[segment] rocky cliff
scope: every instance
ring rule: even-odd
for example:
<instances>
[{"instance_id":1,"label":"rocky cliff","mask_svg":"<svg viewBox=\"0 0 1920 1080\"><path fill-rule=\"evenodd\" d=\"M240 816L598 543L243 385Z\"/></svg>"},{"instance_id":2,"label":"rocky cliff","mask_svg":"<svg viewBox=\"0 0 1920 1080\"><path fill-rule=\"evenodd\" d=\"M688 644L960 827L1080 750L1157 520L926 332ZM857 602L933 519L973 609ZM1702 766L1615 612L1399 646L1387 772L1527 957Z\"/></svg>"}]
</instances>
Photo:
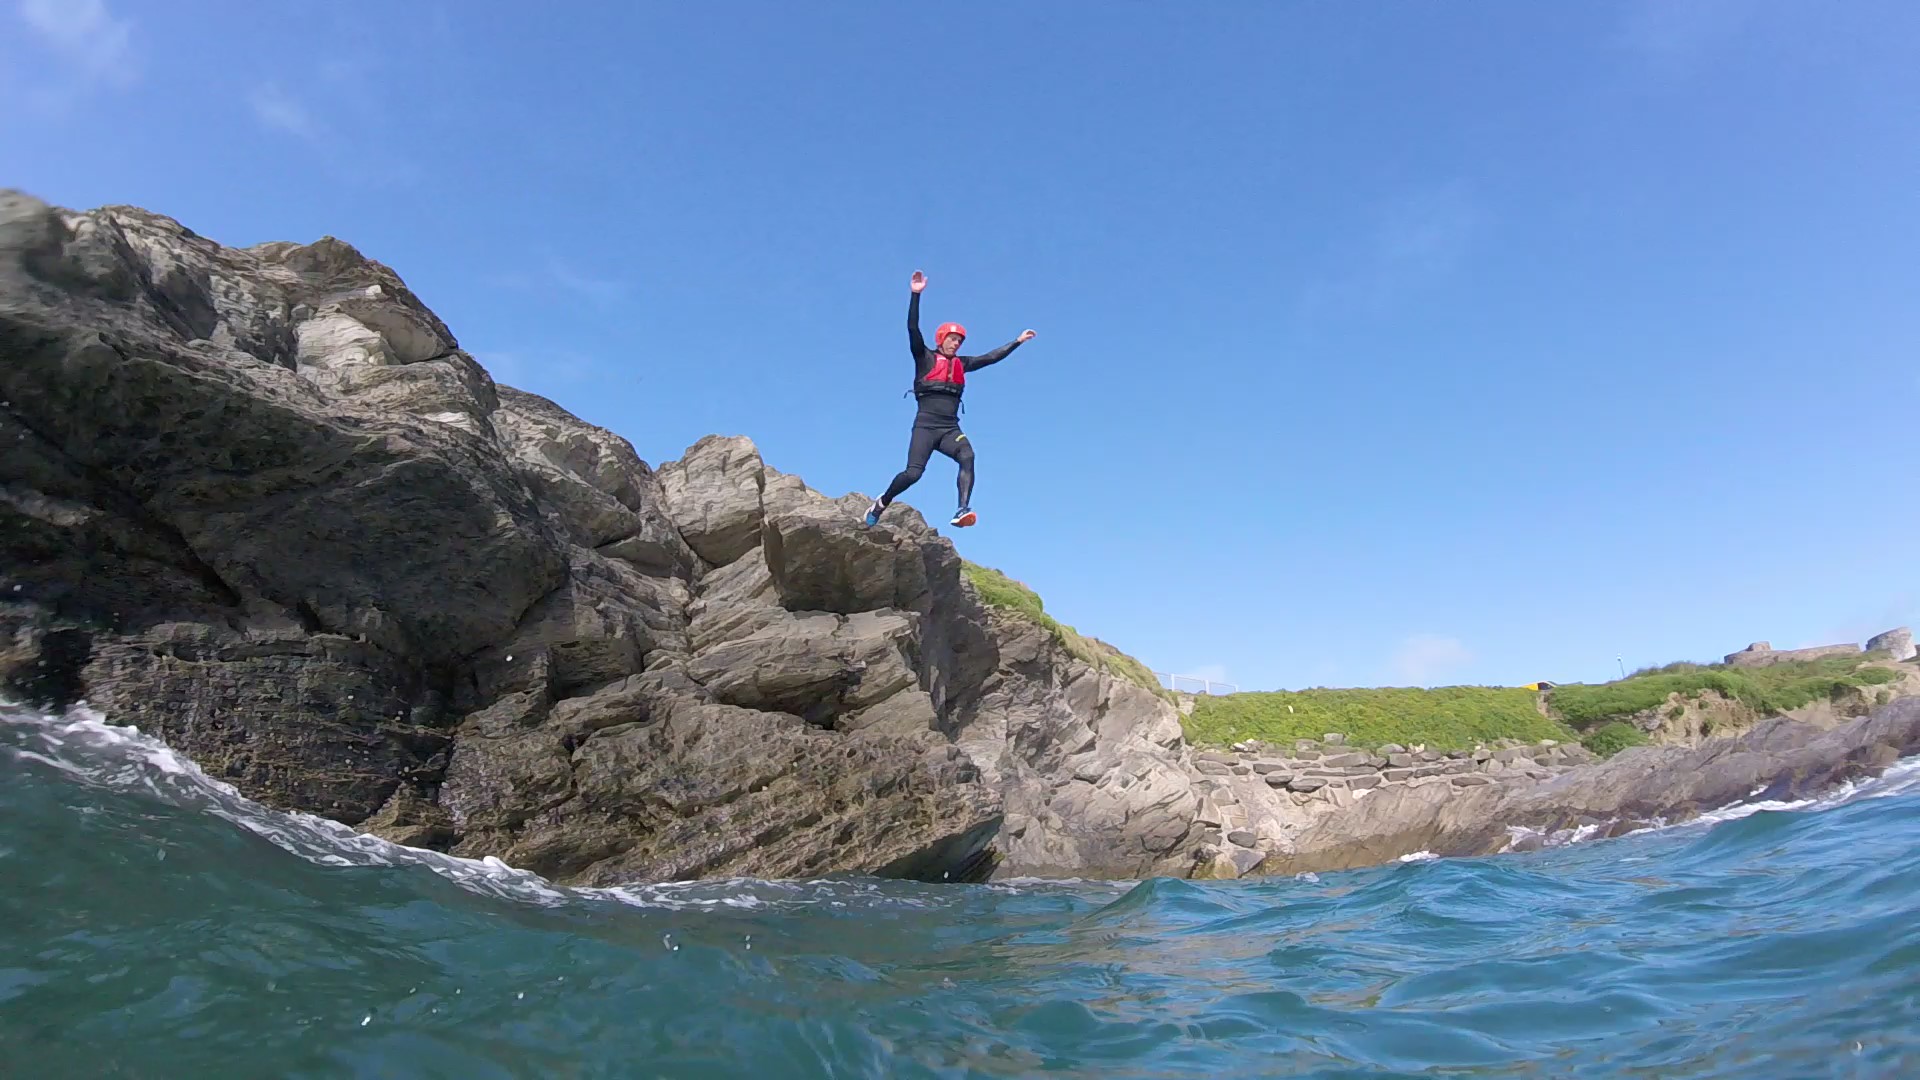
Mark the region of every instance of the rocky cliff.
<instances>
[{"instance_id":1,"label":"rocky cliff","mask_svg":"<svg viewBox=\"0 0 1920 1080\"><path fill-rule=\"evenodd\" d=\"M1738 735L1695 746L1646 746L1629 749L1603 762L1524 785L1492 784L1453 789L1446 785L1401 786L1357 802L1346 813L1324 815L1257 867L1258 873L1294 873L1372 865L1423 852L1439 856L1483 855L1521 849L1561 834L1614 835L1653 825L1683 822L1720 807L1751 800L1793 800L1815 795L1846 781L1875 774L1902 757L1920 752L1920 699L1907 698L1830 729L1782 717L1765 721Z\"/></svg>"},{"instance_id":2,"label":"rocky cliff","mask_svg":"<svg viewBox=\"0 0 1920 1080\"><path fill-rule=\"evenodd\" d=\"M392 271L336 239L227 249L162 216L124 206L76 214L0 191L0 693L59 706L83 700L164 740L259 801L323 815L405 843L503 860L570 883L856 872L953 881L1012 875L1217 876L1361 865L1411 852L1496 851L1505 828L1696 814L1770 784L1794 791L1879 766L1920 739L1912 701L1832 730L1784 721L1699 747L1665 747L1586 766L1574 747L1509 747L1445 758L1414 747L1377 754L1320 746L1193 762L1172 705L1057 628L983 603L951 543L903 504L872 530L860 526L866 495L830 498L768 465L746 438L710 436L655 470L620 436L581 421L546 399L498 385Z\"/></svg>"},{"instance_id":3,"label":"rocky cliff","mask_svg":"<svg viewBox=\"0 0 1920 1080\"><path fill-rule=\"evenodd\" d=\"M934 879L1010 874L1181 875L1194 865L1201 832L1176 715L1159 696L1072 659L1041 628L988 611L963 580L954 547L904 506L873 531L860 527L861 496L830 499L766 465L746 438L708 438L655 471L625 441L538 397L496 384L392 271L336 240L229 250L159 215L125 207L70 214L10 192L0 197L0 673L12 693L58 704L81 699L163 738L255 798L463 855L492 855L567 882L864 872Z\"/></svg>"}]
</instances>

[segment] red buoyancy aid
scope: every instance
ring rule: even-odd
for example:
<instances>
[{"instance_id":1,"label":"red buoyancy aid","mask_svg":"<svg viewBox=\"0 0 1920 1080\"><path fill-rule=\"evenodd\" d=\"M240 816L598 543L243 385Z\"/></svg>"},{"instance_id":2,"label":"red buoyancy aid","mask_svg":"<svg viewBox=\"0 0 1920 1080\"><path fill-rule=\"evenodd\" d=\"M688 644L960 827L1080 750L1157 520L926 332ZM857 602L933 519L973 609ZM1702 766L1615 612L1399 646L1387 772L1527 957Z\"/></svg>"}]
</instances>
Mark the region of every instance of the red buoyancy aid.
<instances>
[{"instance_id":1,"label":"red buoyancy aid","mask_svg":"<svg viewBox=\"0 0 1920 1080\"><path fill-rule=\"evenodd\" d=\"M923 381L927 383L947 384L956 387L965 387L965 364L963 359L957 356L950 357L937 353L933 366Z\"/></svg>"}]
</instances>

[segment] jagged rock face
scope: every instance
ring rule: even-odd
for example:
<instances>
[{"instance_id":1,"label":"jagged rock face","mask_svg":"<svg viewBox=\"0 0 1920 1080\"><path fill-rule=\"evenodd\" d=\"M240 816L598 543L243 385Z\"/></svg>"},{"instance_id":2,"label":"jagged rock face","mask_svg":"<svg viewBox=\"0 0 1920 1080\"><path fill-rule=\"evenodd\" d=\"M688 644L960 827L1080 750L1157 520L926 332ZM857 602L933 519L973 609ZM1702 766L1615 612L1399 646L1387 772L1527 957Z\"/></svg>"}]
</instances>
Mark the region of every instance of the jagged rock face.
<instances>
[{"instance_id":1,"label":"jagged rock face","mask_svg":"<svg viewBox=\"0 0 1920 1080\"><path fill-rule=\"evenodd\" d=\"M963 705L958 738L999 781L1006 796L1007 822L1002 843L1010 872L1034 876L1072 876L1094 865L1130 866L1129 876L1190 874L1205 830L1177 714L1170 704L1136 685L1067 659L1061 646L1044 630L1017 617L997 616L992 623L1000 661L977 695Z\"/></svg>"},{"instance_id":2,"label":"jagged rock face","mask_svg":"<svg viewBox=\"0 0 1920 1080\"><path fill-rule=\"evenodd\" d=\"M161 218L128 210L65 219L41 205L10 196L0 208L10 259L1 258L0 397L16 434L5 465L10 517L65 552L37 565L18 559L28 599L65 601L139 624L187 593L231 607L254 606L311 629L363 638L392 653L446 664L506 634L527 604L559 581L566 563L525 488L501 460L491 431L470 422L492 409L491 383L391 273L328 242L320 252L278 251L278 261L220 248ZM301 345L295 311L326 313L339 328L357 312L401 339L390 347L370 325L346 349L376 373L345 377L346 362ZM199 588L151 590L148 559L195 579ZM457 426L432 419L452 410L471 421ZM387 318L367 313L377 299Z\"/></svg>"},{"instance_id":3,"label":"jagged rock face","mask_svg":"<svg viewBox=\"0 0 1920 1080\"><path fill-rule=\"evenodd\" d=\"M689 610L694 653L686 672L719 701L752 708L776 708L859 738L912 736L934 746L959 746L1002 801L1006 821L996 841L996 876L1067 874L1110 876L1185 875L1194 867L1202 832L1177 716L1170 702L1073 659L1047 632L1026 620L989 613L963 580L958 554L913 511L899 506L875 529L860 524L865 498L827 499L759 462L744 439L708 438L659 471L671 506L697 524L689 540L704 557L738 554L702 579ZM745 535L745 522L758 522L758 538Z\"/></svg>"},{"instance_id":4,"label":"jagged rock face","mask_svg":"<svg viewBox=\"0 0 1920 1080\"><path fill-rule=\"evenodd\" d=\"M954 548L903 506L879 529L861 527L862 497L831 500L766 466L747 439L710 437L655 473L624 440L536 396L496 385L394 273L336 240L225 249L162 217L126 207L73 215L10 192L0 195L0 672L11 692L92 704L161 736L252 796L464 855L496 855L570 882L864 871L936 879L1047 871L1110 876L1189 870L1198 836L1175 715L1159 698L1075 662L1033 626L989 616L963 581Z\"/></svg>"}]
</instances>

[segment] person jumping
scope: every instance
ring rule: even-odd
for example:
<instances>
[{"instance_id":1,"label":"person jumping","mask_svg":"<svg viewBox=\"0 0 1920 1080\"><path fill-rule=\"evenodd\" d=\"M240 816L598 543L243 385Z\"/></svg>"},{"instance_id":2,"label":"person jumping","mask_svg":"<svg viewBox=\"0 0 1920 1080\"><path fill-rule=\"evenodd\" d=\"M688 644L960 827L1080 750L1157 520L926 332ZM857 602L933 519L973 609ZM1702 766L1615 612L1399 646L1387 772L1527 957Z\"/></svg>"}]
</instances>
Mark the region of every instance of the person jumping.
<instances>
[{"instance_id":1,"label":"person jumping","mask_svg":"<svg viewBox=\"0 0 1920 1080\"><path fill-rule=\"evenodd\" d=\"M1024 330L1015 340L979 356L957 356L967 331L958 323L943 323L936 331L937 350L928 350L919 326L919 301L927 280L921 271L912 273L908 320L909 345L915 362L915 379L912 388L917 404L906 467L894 477L884 494L872 503L864 519L868 526L875 525L886 508L902 493L920 479L932 452L936 450L958 463L958 509L949 524L965 528L976 523L977 515L969 508L974 478L974 451L959 426L958 413L967 375L999 362L1036 334L1032 329Z\"/></svg>"}]
</instances>

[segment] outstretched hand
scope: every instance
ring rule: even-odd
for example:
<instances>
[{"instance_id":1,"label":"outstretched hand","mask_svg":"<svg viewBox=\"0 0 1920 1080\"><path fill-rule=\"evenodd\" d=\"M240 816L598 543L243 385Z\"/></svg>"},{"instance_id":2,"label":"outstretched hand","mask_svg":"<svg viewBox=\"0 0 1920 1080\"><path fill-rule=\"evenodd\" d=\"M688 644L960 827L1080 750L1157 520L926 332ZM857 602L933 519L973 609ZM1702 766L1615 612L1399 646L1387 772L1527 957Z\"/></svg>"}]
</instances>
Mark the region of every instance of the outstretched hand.
<instances>
[{"instance_id":1,"label":"outstretched hand","mask_svg":"<svg viewBox=\"0 0 1920 1080\"><path fill-rule=\"evenodd\" d=\"M1026 329L1018 337L1018 342L1023 343L1035 337L1037 333L1031 329Z\"/></svg>"},{"instance_id":2,"label":"outstretched hand","mask_svg":"<svg viewBox=\"0 0 1920 1080\"><path fill-rule=\"evenodd\" d=\"M910 286L912 291L917 294L923 291L926 285L926 276L920 271L917 270L912 274Z\"/></svg>"}]
</instances>

